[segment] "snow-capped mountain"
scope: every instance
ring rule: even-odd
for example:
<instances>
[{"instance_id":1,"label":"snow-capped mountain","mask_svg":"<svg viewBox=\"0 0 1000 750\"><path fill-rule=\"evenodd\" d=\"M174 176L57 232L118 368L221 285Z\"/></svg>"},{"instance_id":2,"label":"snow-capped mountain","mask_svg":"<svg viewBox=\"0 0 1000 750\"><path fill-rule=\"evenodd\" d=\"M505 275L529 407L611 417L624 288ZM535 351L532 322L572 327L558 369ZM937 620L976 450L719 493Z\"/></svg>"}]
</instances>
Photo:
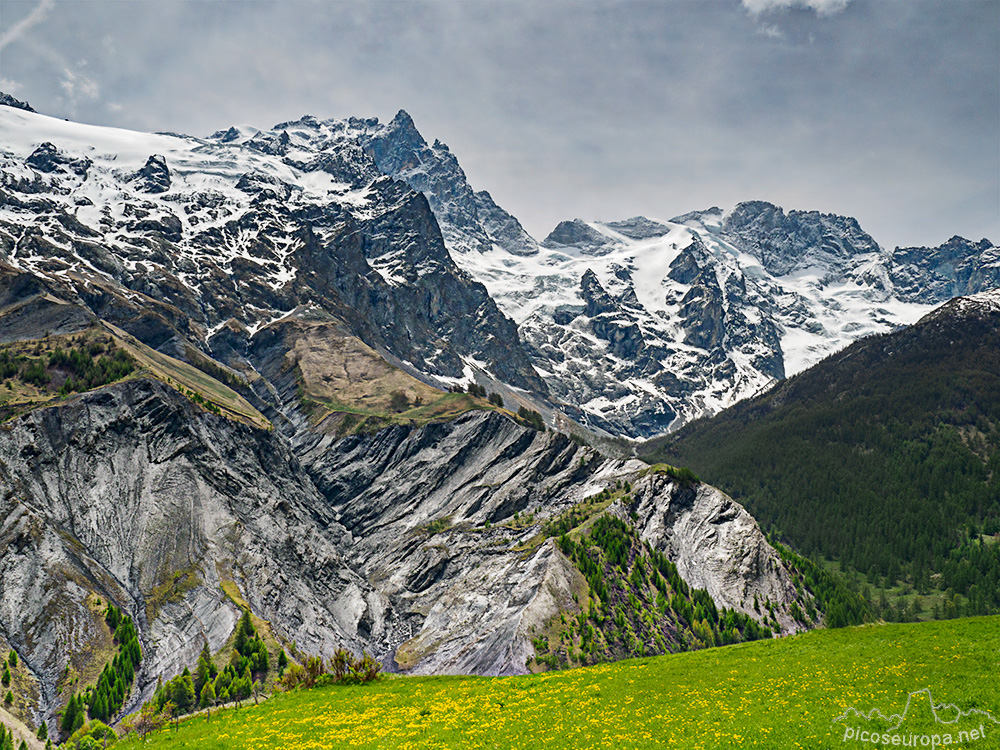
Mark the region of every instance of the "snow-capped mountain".
<instances>
[{"instance_id":1,"label":"snow-capped mountain","mask_svg":"<svg viewBox=\"0 0 1000 750\"><path fill-rule=\"evenodd\" d=\"M518 338L516 326L499 311L485 289L455 265L444 245L439 227L423 195L381 172L357 137L375 124L355 120L321 125L310 118L269 131L233 128L204 139L168 134L147 134L63 121L11 106L0 106L0 259L13 269L45 279L59 297L80 304L153 346L182 357L191 343L227 363L241 357L253 335L275 320L306 315L334 320L395 363L439 386L484 375L543 398L547 387L534 371Z\"/></svg>"},{"instance_id":2,"label":"snow-capped mountain","mask_svg":"<svg viewBox=\"0 0 1000 750\"><path fill-rule=\"evenodd\" d=\"M535 365L556 397L579 405L594 423L610 431L636 436L652 435L702 415L714 413L790 374L799 371L863 335L889 330L917 319L931 306L897 299L863 279L878 269L879 250L870 238L857 249L846 238L814 257L793 259L782 275L769 271L755 250L730 231L739 218L763 204L742 204L729 214L716 209L661 222L640 218L614 223L563 222L543 243L537 255L513 259L496 250L483 256L456 256L471 273L484 282L503 309L519 323Z\"/></svg>"},{"instance_id":3,"label":"snow-capped mountain","mask_svg":"<svg viewBox=\"0 0 1000 750\"><path fill-rule=\"evenodd\" d=\"M764 201L745 202L727 211L713 208L659 221L643 217L611 222L564 221L542 243L535 243L512 217L470 186L456 159L442 143L426 144L403 112L389 124L364 134L379 144L374 154L379 168L426 194L456 263L485 285L502 310L518 324L532 361L556 399L579 409L577 418L595 428L633 437L651 436L722 409L780 379L804 369L859 338L911 324L935 306L955 296L1000 286L1000 251L986 239L974 244L957 236L940 247L884 249L851 218L810 211L787 211Z\"/></svg>"},{"instance_id":4,"label":"snow-capped mountain","mask_svg":"<svg viewBox=\"0 0 1000 750\"><path fill-rule=\"evenodd\" d=\"M442 142L426 143L405 111L384 125L375 119L322 120L308 116L264 130L236 126L202 139L168 134L144 134L65 122L9 105L0 107L0 159L4 196L0 211L0 250L6 263L72 289L95 313L121 325L148 343L180 355L188 340L224 362L239 360L253 336L270 322L291 316L329 316L395 363L428 382L443 385L480 378L542 410L557 425L560 411L599 431L646 438L723 408L865 336L912 323L941 301L1000 285L1000 251L991 243L954 238L940 247L883 249L851 218L748 202L727 210L712 208L665 220L640 217L614 222L565 221L540 244L484 191L474 191L454 154Z\"/></svg>"}]
</instances>

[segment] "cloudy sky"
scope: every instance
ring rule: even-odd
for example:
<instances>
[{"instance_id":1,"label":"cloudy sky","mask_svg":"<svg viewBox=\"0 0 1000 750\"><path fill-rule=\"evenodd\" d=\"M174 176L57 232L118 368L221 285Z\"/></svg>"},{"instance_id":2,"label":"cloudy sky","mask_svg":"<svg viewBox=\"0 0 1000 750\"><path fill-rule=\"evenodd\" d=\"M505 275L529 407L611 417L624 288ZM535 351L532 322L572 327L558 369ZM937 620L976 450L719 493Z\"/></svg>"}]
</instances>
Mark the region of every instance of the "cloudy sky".
<instances>
[{"instance_id":1,"label":"cloudy sky","mask_svg":"<svg viewBox=\"0 0 1000 750\"><path fill-rule=\"evenodd\" d=\"M770 200L783 206L853 215L884 246L937 244L956 234L1000 242L1000 0L575 0L440 0L254 1L0 0L0 87L45 113L97 124L204 135L236 123L265 127L309 113L321 117L377 116L384 121L406 108L427 140L441 139L455 152L476 189L486 189L539 238L564 218L612 220L639 214L660 218L748 199Z\"/></svg>"}]
</instances>

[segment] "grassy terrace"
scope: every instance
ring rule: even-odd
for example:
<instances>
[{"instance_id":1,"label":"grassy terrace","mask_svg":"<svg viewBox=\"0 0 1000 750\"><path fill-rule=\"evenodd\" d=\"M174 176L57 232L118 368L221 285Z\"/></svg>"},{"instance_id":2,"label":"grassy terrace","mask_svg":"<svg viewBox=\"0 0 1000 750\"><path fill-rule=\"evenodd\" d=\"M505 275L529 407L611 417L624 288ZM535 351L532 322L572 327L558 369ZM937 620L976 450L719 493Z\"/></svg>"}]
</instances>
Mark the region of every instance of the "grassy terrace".
<instances>
[{"instance_id":1,"label":"grassy terrace","mask_svg":"<svg viewBox=\"0 0 1000 750\"><path fill-rule=\"evenodd\" d=\"M883 731L888 728L853 716L835 722L850 707L867 712L876 707L886 715L902 712L911 693L911 708L898 733L939 734L939 747L1000 748L1000 690L1000 616L956 620L815 631L793 637L523 677L391 677L369 686L332 686L274 696L261 705L214 714L210 723L202 715L180 722L179 731L164 730L143 742L133 739L117 745L156 748L538 748L819 748L862 747L862 743L843 739L846 729ZM937 703L953 704L963 711L980 710L951 724L933 723L925 688ZM957 740L959 731L976 731L983 724L987 738ZM958 718L956 711L939 709L939 719ZM952 745L942 742L945 732L954 732Z\"/></svg>"},{"instance_id":2,"label":"grassy terrace","mask_svg":"<svg viewBox=\"0 0 1000 750\"><path fill-rule=\"evenodd\" d=\"M216 408L221 415L249 425L265 429L271 428L269 421L241 396L219 380L191 365L152 349L117 327L105 322L104 326L114 334L118 343L132 355L140 366L158 378L173 386L189 397L198 396L202 405Z\"/></svg>"},{"instance_id":3,"label":"grassy terrace","mask_svg":"<svg viewBox=\"0 0 1000 750\"><path fill-rule=\"evenodd\" d=\"M447 393L433 392L434 396L430 401L407 407L396 412L388 408L371 408L363 405L316 396L304 396L303 402L310 414L310 419L314 427L340 434L375 432L392 424L422 427L433 422L450 421L469 411L476 410L493 410L497 408L483 399L479 399L465 393Z\"/></svg>"},{"instance_id":4,"label":"grassy terrace","mask_svg":"<svg viewBox=\"0 0 1000 750\"><path fill-rule=\"evenodd\" d=\"M0 346L0 422L9 419L32 409L57 404L78 394L128 379L152 376L168 384L205 409L237 421L264 429L270 429L269 421L232 388L200 369L150 348L122 330L107 322L76 333L10 343ZM211 360L191 350L191 355L211 366ZM222 368L214 366L220 375L228 374Z\"/></svg>"}]
</instances>

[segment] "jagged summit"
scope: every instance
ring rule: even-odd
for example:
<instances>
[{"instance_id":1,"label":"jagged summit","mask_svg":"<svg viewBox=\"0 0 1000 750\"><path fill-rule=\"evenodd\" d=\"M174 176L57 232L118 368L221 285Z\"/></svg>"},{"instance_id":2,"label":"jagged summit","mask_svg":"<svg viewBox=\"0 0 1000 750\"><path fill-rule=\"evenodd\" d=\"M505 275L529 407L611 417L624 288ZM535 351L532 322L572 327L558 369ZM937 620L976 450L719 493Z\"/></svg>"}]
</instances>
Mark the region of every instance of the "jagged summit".
<instances>
[{"instance_id":1,"label":"jagged summit","mask_svg":"<svg viewBox=\"0 0 1000 750\"><path fill-rule=\"evenodd\" d=\"M404 109L400 109L393 118L388 126L389 130L399 133L419 144L426 145L426 143L418 131L412 117Z\"/></svg>"},{"instance_id":2,"label":"jagged summit","mask_svg":"<svg viewBox=\"0 0 1000 750\"><path fill-rule=\"evenodd\" d=\"M371 120L319 121L309 117L265 132L235 127L207 139L150 134L80 125L16 109L0 108L0 163L11 198L0 210L0 225L5 261L23 271L45 275L68 287L66 296L89 298L95 283L123 290L102 298L100 315L117 320L157 346L183 350L189 342L210 353L214 333L235 318L250 335L308 302L332 310L355 335L403 364L419 377L444 385L481 375L542 395L546 387L532 369L512 323L501 314L483 287L461 272L450 257L426 198L380 171L371 152L370 135L381 131ZM38 227L38 239L19 244L26 226ZM145 305L158 310L151 320L135 310Z\"/></svg>"},{"instance_id":3,"label":"jagged summit","mask_svg":"<svg viewBox=\"0 0 1000 750\"><path fill-rule=\"evenodd\" d=\"M25 101L21 101L6 93L0 91L0 105L21 109L33 113L36 111Z\"/></svg>"},{"instance_id":4,"label":"jagged summit","mask_svg":"<svg viewBox=\"0 0 1000 750\"><path fill-rule=\"evenodd\" d=\"M877 260L882 251L878 243L862 229L854 218L821 213L817 211L790 211L786 214L782 208L763 201L752 201L738 204L726 217L722 226L722 235L758 259L767 271L777 276L784 276L794 271L822 265L832 277L841 276L859 259Z\"/></svg>"},{"instance_id":5,"label":"jagged summit","mask_svg":"<svg viewBox=\"0 0 1000 750\"><path fill-rule=\"evenodd\" d=\"M444 384L479 373L559 401L559 409L598 430L634 437L655 435L722 408L818 361L862 336L913 323L941 301L1000 285L1000 252L990 243L954 238L940 247L883 249L852 217L784 208L763 200L687 213L670 220L640 216L605 222L577 219L561 222L540 245L485 191L474 191L455 154L439 141L424 139L409 114L401 109L387 125L374 118L321 119L309 114L263 131L237 126L202 139L90 129L88 138L101 134L96 147L70 148L80 127L48 118L17 128L9 179L25 187L41 173L58 190L71 189L65 210L102 236L115 224L126 227L127 246L150 241L141 235L155 232L180 249L179 257L147 267L137 248L84 251L85 262L185 311L198 309L209 332L234 316L252 333L299 305L315 286L300 275L302 261L315 262L315 248L336 247L336 263L357 276L340 275L335 293L356 331L420 373ZM614 304L614 314L589 315L583 277L588 270ZM484 292L443 296L432 287L440 277L485 286ZM414 216L404 242L389 232L392 211ZM103 216L124 183L133 214ZM33 172L19 171L44 140L55 149L37 152ZM38 264L42 255L18 252L19 263ZM421 288L401 308L402 291L415 284ZM72 266L74 254L55 248L53 254ZM476 331L482 320L494 321L486 338ZM213 290L208 303L196 300L204 288ZM36 116L7 107L13 119ZM157 169L154 183L136 176ZM100 189L92 174L110 175ZM414 329L412 314L425 321ZM382 292L361 291L370 283ZM57 186L73 174L78 181Z\"/></svg>"},{"instance_id":6,"label":"jagged summit","mask_svg":"<svg viewBox=\"0 0 1000 750\"><path fill-rule=\"evenodd\" d=\"M920 247L897 248L893 251L887 274L901 298L914 301L942 301L979 290L1000 287L1000 249L987 239L974 242L958 236L954 236L946 242L936 248Z\"/></svg>"}]
</instances>

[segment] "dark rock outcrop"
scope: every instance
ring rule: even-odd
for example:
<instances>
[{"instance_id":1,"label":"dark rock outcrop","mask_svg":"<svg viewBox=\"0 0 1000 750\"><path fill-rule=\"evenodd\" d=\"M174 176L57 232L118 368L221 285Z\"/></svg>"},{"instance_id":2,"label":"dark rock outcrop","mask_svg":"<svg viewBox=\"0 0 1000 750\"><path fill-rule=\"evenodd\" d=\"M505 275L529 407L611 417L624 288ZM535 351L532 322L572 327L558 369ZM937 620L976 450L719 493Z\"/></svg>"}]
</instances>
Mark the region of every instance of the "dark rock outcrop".
<instances>
[{"instance_id":1,"label":"dark rock outcrop","mask_svg":"<svg viewBox=\"0 0 1000 750\"><path fill-rule=\"evenodd\" d=\"M169 170L165 159L162 155L154 154L149 157L145 165L135 175L133 179L138 189L148 193L162 193L170 189L171 181Z\"/></svg>"},{"instance_id":2,"label":"dark rock outcrop","mask_svg":"<svg viewBox=\"0 0 1000 750\"><path fill-rule=\"evenodd\" d=\"M987 239L975 242L956 236L936 248L919 247L895 248L889 259L888 275L897 294L903 299L910 302L933 303L944 302L958 296L1000 287L1000 250Z\"/></svg>"},{"instance_id":3,"label":"dark rock outcrop","mask_svg":"<svg viewBox=\"0 0 1000 750\"><path fill-rule=\"evenodd\" d=\"M75 159L62 152L53 144L49 142L44 142L31 153L26 160L27 165L40 172L49 173L61 171L66 171L81 177L86 177L88 171L92 164L91 160L86 158Z\"/></svg>"},{"instance_id":4,"label":"dark rock outcrop","mask_svg":"<svg viewBox=\"0 0 1000 750\"><path fill-rule=\"evenodd\" d=\"M7 106L14 108L21 109L28 112L36 112L27 102L19 100L8 94L0 91L0 105Z\"/></svg>"}]
</instances>

